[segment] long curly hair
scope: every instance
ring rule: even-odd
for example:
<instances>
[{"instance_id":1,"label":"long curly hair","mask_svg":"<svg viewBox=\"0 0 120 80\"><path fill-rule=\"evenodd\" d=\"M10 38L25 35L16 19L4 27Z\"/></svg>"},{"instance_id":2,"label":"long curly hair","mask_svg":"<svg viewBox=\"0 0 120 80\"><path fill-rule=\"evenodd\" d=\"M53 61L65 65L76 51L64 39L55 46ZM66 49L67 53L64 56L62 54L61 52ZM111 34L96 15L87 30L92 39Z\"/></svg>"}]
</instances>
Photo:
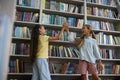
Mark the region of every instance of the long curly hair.
<instances>
[{"instance_id":1,"label":"long curly hair","mask_svg":"<svg viewBox=\"0 0 120 80\"><path fill-rule=\"evenodd\" d=\"M38 47L38 43L39 33L39 29L41 26L40 25L36 25L32 30L31 36L30 47L30 58L32 62L34 62L36 57Z\"/></svg>"}]
</instances>

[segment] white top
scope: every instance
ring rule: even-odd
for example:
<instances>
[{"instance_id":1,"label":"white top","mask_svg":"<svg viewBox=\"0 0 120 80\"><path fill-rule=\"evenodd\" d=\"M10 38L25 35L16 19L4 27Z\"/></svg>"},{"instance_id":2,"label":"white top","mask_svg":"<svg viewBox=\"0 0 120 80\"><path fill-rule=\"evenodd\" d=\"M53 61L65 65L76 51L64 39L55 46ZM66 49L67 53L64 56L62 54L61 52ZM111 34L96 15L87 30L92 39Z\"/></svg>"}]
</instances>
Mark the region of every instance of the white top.
<instances>
[{"instance_id":1,"label":"white top","mask_svg":"<svg viewBox=\"0 0 120 80\"><path fill-rule=\"evenodd\" d=\"M80 54L79 52L79 57L81 60L85 60L92 63L95 63L97 59L101 59L101 58L98 46L96 39L93 39L91 36L87 38L85 36L84 41L85 39L83 46L80 48L79 49ZM75 40L75 38L74 38L72 33L70 33L69 37L68 35L68 40L72 42L76 41Z\"/></svg>"}]
</instances>

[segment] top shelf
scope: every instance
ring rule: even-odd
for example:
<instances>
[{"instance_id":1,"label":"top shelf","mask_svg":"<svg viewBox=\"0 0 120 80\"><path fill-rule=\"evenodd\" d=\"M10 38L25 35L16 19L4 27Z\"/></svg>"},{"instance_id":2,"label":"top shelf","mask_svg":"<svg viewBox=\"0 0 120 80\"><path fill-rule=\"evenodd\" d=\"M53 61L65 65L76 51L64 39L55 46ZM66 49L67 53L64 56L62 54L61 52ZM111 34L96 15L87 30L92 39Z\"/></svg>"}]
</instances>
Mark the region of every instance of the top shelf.
<instances>
[{"instance_id":1,"label":"top shelf","mask_svg":"<svg viewBox=\"0 0 120 80\"><path fill-rule=\"evenodd\" d=\"M72 16L70 17L82 18L83 19L85 15L80 13L74 13L59 11L47 9L42 9L42 12L48 14L53 14L65 16L70 16L68 17ZM114 18L109 18L100 16L88 15L87 14L87 18L93 20L103 21L107 21L116 23L120 22L120 19ZM40 12L40 9L26 6L21 6L17 5L16 8L17 10L22 11L29 11L32 12L30 11L35 12ZM92 4L88 4L88 5L92 5L93 4L96 5L98 4L94 3L92 3ZM108 6L104 6L105 7L112 8ZM104 5L98 5L99 6L103 6ZM113 8L115 9L115 7L112 7ZM61 0L61 1L62 1L63 0ZM73 0L73 2L74 2L74 1Z\"/></svg>"}]
</instances>

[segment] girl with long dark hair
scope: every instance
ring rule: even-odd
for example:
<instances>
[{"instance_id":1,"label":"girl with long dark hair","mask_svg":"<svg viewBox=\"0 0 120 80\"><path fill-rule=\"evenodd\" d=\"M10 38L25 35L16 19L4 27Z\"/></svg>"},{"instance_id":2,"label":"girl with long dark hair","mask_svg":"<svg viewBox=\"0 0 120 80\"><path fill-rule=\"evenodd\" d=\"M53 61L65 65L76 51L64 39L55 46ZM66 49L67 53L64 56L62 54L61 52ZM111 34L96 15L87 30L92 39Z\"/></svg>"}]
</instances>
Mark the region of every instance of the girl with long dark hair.
<instances>
[{"instance_id":1,"label":"girl with long dark hair","mask_svg":"<svg viewBox=\"0 0 120 80\"><path fill-rule=\"evenodd\" d=\"M30 52L30 56L31 60L33 63L33 71L32 80L51 80L49 69L47 60L48 58L48 45L49 41L54 40L59 40L61 37L64 30L66 26L68 26L67 22L66 24L65 22L62 27L61 31L58 36L52 37L50 37L44 34L47 34L45 33L45 29L43 25L37 25L33 28L31 38Z\"/></svg>"}]
</instances>

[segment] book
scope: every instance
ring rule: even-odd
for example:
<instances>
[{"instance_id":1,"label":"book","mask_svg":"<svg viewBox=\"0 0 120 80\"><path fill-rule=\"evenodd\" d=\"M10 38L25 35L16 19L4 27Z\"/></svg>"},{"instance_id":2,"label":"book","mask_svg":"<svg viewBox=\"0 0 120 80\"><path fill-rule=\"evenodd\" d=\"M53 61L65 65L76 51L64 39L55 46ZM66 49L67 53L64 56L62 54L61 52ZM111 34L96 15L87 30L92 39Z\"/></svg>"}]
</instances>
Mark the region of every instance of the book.
<instances>
[{"instance_id":1,"label":"book","mask_svg":"<svg viewBox=\"0 0 120 80\"><path fill-rule=\"evenodd\" d=\"M54 74L59 74L61 71L63 64L62 63L54 62L53 65Z\"/></svg>"},{"instance_id":2,"label":"book","mask_svg":"<svg viewBox=\"0 0 120 80\"><path fill-rule=\"evenodd\" d=\"M116 26L115 25L115 30L118 31L120 31L120 24Z\"/></svg>"},{"instance_id":3,"label":"book","mask_svg":"<svg viewBox=\"0 0 120 80\"><path fill-rule=\"evenodd\" d=\"M64 74L66 74L70 64L70 62L66 63L64 63L62 67L61 73Z\"/></svg>"},{"instance_id":4,"label":"book","mask_svg":"<svg viewBox=\"0 0 120 80\"><path fill-rule=\"evenodd\" d=\"M80 28L84 27L83 26L84 20L82 19L77 19L77 26L75 27Z\"/></svg>"}]
</instances>

